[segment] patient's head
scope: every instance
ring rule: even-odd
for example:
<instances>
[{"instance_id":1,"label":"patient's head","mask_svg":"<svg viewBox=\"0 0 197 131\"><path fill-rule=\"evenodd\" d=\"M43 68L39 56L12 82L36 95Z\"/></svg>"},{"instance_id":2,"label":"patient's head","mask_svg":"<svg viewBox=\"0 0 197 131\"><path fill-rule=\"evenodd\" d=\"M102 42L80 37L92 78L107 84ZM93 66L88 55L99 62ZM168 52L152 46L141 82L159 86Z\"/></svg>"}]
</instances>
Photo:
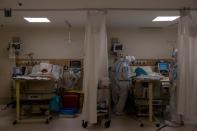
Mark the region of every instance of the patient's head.
<instances>
[{"instance_id":1,"label":"patient's head","mask_svg":"<svg viewBox=\"0 0 197 131\"><path fill-rule=\"evenodd\" d=\"M46 69L42 69L41 72L43 73L47 73L49 71Z\"/></svg>"}]
</instances>

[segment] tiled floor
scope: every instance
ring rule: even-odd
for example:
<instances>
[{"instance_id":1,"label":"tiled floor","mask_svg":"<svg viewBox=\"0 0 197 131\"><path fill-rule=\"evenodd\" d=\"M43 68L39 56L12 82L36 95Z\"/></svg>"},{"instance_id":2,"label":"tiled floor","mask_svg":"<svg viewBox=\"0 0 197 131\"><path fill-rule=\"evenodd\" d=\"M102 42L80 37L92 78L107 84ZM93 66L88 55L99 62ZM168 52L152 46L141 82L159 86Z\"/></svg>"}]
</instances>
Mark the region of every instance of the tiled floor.
<instances>
[{"instance_id":1,"label":"tiled floor","mask_svg":"<svg viewBox=\"0 0 197 131\"><path fill-rule=\"evenodd\" d=\"M10 110L6 110L8 111L1 111L0 114L0 131L88 131L86 130L90 131L94 130L95 131L100 131L104 130L109 131L156 131L156 127L153 125L145 125L143 128L139 127L139 125L135 120L130 117L126 116L116 117L114 116L112 119L111 127L107 129L104 129L98 126L92 126L87 129L82 128L81 125L81 121L80 117L78 118L54 118L54 120L52 120L50 124L40 123L26 123L14 125L12 125L12 121L14 120L14 112ZM189 127L170 128L165 128L160 131L197 131L197 127L193 127L187 126Z\"/></svg>"}]
</instances>

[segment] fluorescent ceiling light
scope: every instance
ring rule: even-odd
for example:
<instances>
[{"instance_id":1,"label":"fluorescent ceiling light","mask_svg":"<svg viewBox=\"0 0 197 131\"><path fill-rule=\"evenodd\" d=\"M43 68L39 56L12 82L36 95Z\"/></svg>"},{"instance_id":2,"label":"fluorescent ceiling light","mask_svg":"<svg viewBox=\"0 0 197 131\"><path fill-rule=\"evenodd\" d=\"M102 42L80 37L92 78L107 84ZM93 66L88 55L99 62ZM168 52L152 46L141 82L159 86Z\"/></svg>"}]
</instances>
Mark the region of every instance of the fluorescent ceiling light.
<instances>
[{"instance_id":1,"label":"fluorescent ceiling light","mask_svg":"<svg viewBox=\"0 0 197 131\"><path fill-rule=\"evenodd\" d=\"M173 21L179 18L181 16L159 16L152 20L153 22L158 21Z\"/></svg>"},{"instance_id":2,"label":"fluorescent ceiling light","mask_svg":"<svg viewBox=\"0 0 197 131\"><path fill-rule=\"evenodd\" d=\"M24 17L25 20L29 22L43 23L49 23L51 21L47 18L36 18L28 17Z\"/></svg>"}]
</instances>

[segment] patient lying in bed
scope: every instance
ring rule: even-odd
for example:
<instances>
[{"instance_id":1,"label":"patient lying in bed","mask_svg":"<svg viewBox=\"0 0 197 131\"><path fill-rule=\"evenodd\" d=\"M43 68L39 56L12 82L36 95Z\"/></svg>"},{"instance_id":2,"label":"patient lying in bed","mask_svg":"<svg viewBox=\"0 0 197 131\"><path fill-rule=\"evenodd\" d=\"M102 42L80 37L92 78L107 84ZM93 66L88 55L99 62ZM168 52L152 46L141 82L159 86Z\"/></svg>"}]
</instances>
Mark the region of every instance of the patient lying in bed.
<instances>
[{"instance_id":1,"label":"patient lying in bed","mask_svg":"<svg viewBox=\"0 0 197 131\"><path fill-rule=\"evenodd\" d=\"M56 80L59 80L61 78L63 70L63 67L62 67L58 65L54 65L47 63L40 63L39 65L35 65L32 69L32 72L28 75L34 77L40 76L38 77L48 77L52 78Z\"/></svg>"},{"instance_id":2,"label":"patient lying in bed","mask_svg":"<svg viewBox=\"0 0 197 131\"><path fill-rule=\"evenodd\" d=\"M133 73L134 75L135 73L136 78L143 79L154 79L158 80L161 79L161 75L158 73L153 71L152 67L150 66L133 66L132 65L131 70Z\"/></svg>"}]
</instances>

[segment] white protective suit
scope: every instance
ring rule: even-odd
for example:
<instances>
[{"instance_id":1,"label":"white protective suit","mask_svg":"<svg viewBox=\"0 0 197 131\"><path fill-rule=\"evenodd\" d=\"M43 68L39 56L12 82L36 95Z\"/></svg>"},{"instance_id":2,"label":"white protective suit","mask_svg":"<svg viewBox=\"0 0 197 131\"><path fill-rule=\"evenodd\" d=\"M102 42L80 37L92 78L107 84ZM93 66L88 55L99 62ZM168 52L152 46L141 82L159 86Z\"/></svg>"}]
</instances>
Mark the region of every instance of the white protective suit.
<instances>
[{"instance_id":1,"label":"white protective suit","mask_svg":"<svg viewBox=\"0 0 197 131\"><path fill-rule=\"evenodd\" d=\"M127 59L127 57L123 58L121 58L115 62L112 68L112 87L112 99L115 106L114 107L114 112L118 115L119 115L123 114L125 106L129 91L129 87L131 79L130 80L131 74L131 72L129 64L130 64L131 60L132 59Z\"/></svg>"}]
</instances>

